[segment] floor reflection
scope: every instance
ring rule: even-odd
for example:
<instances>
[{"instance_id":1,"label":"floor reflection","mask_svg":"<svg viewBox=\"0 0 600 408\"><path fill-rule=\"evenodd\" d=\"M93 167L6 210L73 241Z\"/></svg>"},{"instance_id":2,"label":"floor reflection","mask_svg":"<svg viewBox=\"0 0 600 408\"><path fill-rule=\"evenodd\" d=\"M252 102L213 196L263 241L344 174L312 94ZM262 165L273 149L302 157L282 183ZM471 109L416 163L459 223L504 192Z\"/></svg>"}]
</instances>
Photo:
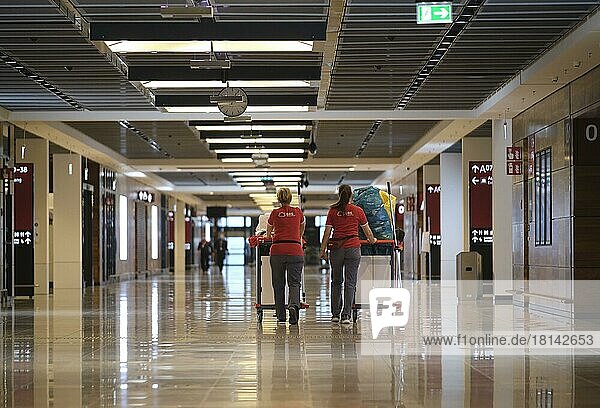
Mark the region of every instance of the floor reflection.
<instances>
[{"instance_id":1,"label":"floor reflection","mask_svg":"<svg viewBox=\"0 0 600 408\"><path fill-rule=\"evenodd\" d=\"M306 291L311 307L303 313L300 326L278 326L271 313L266 312L263 324L258 327L255 321L253 275L249 269L230 267L222 272L191 271L184 278L162 275L90 289L82 296L75 292L58 292L51 296L16 301L13 308L3 310L0 315L0 358L2 362L0 388L0 407L154 406L159 407L390 407L571 407L598 406L596 396L600 389L600 357L564 355L556 356L501 356L483 352L467 356L406 353L397 355L369 356L361 354L358 344L360 326L350 329L329 323L328 276L316 270L307 271ZM439 290L418 284L411 288L416 302L410 324L415 336L443 332L440 315L449 314L459 327L474 317L473 311L466 306L444 311L441 307ZM477 317L482 327L501 327L527 324L554 327L564 323L549 316L531 315L511 306L492 306ZM407 335L407 343L415 339Z\"/></svg>"}]
</instances>

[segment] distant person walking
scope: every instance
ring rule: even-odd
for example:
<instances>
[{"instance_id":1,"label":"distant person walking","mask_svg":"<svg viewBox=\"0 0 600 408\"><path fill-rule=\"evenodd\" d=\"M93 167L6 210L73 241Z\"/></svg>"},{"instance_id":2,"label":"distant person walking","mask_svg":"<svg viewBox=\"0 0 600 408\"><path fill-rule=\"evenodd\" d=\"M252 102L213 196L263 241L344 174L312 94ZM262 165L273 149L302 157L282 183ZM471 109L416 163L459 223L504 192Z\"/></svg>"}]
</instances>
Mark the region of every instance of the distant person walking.
<instances>
[{"instance_id":1,"label":"distant person walking","mask_svg":"<svg viewBox=\"0 0 600 408\"><path fill-rule=\"evenodd\" d=\"M228 253L227 241L223 232L219 232L219 237L215 241L213 251L214 249L215 259L216 265L218 266L220 271L222 271L224 266L225 259Z\"/></svg>"},{"instance_id":2,"label":"distant person walking","mask_svg":"<svg viewBox=\"0 0 600 408\"><path fill-rule=\"evenodd\" d=\"M210 257L212 252L212 248L210 244L206 239L202 239L198 246L198 249L200 253L200 263L202 272L207 272L209 268L210 262Z\"/></svg>"},{"instance_id":3,"label":"distant person walking","mask_svg":"<svg viewBox=\"0 0 600 408\"><path fill-rule=\"evenodd\" d=\"M285 324L286 320L285 301L285 294L286 276L289 289L289 300L288 304L289 322L292 326L298 323L300 304L300 292L301 280L304 263L304 257L302 245L302 238L305 228L305 218L300 208L290 206L292 195L290 188L280 188L277 193L277 199L280 204L280 208L274 209L270 215L267 226L267 239L272 239L272 244L270 250L270 262L272 273L272 282L274 293L277 319L279 324Z\"/></svg>"},{"instance_id":4,"label":"distant person walking","mask_svg":"<svg viewBox=\"0 0 600 408\"><path fill-rule=\"evenodd\" d=\"M358 206L351 204L352 190L350 186L343 184L338 187L338 201L330 207L326 221L326 227L323 235L320 253L321 259L327 259L327 250L329 242L331 242L330 261L332 270L331 274L331 302L332 322L339 322L341 317L341 324L351 324L351 314L356 290L358 270L361 258L361 246L358 235L359 225L372 245L376 240L370 228L364 211ZM344 294L342 299L342 285ZM332 230L334 235L330 238Z\"/></svg>"}]
</instances>

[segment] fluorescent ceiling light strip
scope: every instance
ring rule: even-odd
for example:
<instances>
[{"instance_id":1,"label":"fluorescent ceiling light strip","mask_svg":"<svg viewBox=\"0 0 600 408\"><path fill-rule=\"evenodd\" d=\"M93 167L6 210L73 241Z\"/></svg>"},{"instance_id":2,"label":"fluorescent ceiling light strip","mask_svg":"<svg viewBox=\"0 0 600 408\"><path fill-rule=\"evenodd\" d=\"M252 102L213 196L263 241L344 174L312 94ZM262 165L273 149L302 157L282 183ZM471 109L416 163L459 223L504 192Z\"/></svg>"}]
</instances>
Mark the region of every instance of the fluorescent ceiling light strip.
<instances>
[{"instance_id":1,"label":"fluorescent ceiling light strip","mask_svg":"<svg viewBox=\"0 0 600 408\"><path fill-rule=\"evenodd\" d=\"M266 187L264 186L258 187L260 186L247 186L249 187L242 186L243 189L246 190L262 191L266 190Z\"/></svg>"},{"instance_id":2,"label":"fluorescent ceiling light strip","mask_svg":"<svg viewBox=\"0 0 600 408\"><path fill-rule=\"evenodd\" d=\"M270 112L307 112L310 108L307 106L248 106L245 113ZM172 113L215 113L220 112L217 106L201 106L181 107L165 107L166 111Z\"/></svg>"},{"instance_id":3,"label":"fluorescent ceiling light strip","mask_svg":"<svg viewBox=\"0 0 600 408\"><path fill-rule=\"evenodd\" d=\"M244 176L253 177L277 176L301 176L303 172L297 171L269 171L265 170L265 171L234 172L229 174L233 177L246 177Z\"/></svg>"},{"instance_id":4,"label":"fluorescent ceiling light strip","mask_svg":"<svg viewBox=\"0 0 600 408\"><path fill-rule=\"evenodd\" d=\"M276 154L287 154L285 153L294 154L300 154L304 153L304 149L296 149L292 148L288 149L271 149L267 148L263 149L249 148L247 149L217 149L213 151L217 154L253 154L257 153Z\"/></svg>"},{"instance_id":5,"label":"fluorescent ceiling light strip","mask_svg":"<svg viewBox=\"0 0 600 408\"><path fill-rule=\"evenodd\" d=\"M136 52L141 53L158 52L179 53L211 53L211 41L111 41L105 42L112 52L123 53ZM237 51L252 52L312 52L313 48L313 41L212 41L213 52L233 52Z\"/></svg>"},{"instance_id":6,"label":"fluorescent ceiling light strip","mask_svg":"<svg viewBox=\"0 0 600 408\"><path fill-rule=\"evenodd\" d=\"M302 162L306 159L302 158L270 158L269 157L268 162L272 163L281 162Z\"/></svg>"},{"instance_id":7,"label":"fluorescent ceiling light strip","mask_svg":"<svg viewBox=\"0 0 600 408\"><path fill-rule=\"evenodd\" d=\"M273 180L275 182L296 182L301 180L301 178L299 177L274 177Z\"/></svg>"},{"instance_id":8,"label":"fluorescent ceiling light strip","mask_svg":"<svg viewBox=\"0 0 600 408\"><path fill-rule=\"evenodd\" d=\"M196 129L200 131L272 131L308 131L308 125L252 125L246 124L244 125L208 125L196 126Z\"/></svg>"},{"instance_id":9,"label":"fluorescent ceiling light strip","mask_svg":"<svg viewBox=\"0 0 600 408\"><path fill-rule=\"evenodd\" d=\"M130 172L125 172L124 174L125 176L134 178L138 178L147 177L145 176L147 175L142 172L136 171L132 171Z\"/></svg>"},{"instance_id":10,"label":"fluorescent ceiling light strip","mask_svg":"<svg viewBox=\"0 0 600 408\"><path fill-rule=\"evenodd\" d=\"M264 183L260 182L244 182L239 184L242 186L264 186Z\"/></svg>"},{"instance_id":11,"label":"fluorescent ceiling light strip","mask_svg":"<svg viewBox=\"0 0 600 408\"><path fill-rule=\"evenodd\" d=\"M239 182L258 182L262 181L262 178L258 177L239 177L241 178L236 178L236 181Z\"/></svg>"},{"instance_id":12,"label":"fluorescent ceiling light strip","mask_svg":"<svg viewBox=\"0 0 600 408\"><path fill-rule=\"evenodd\" d=\"M251 163L254 161L250 158L224 158L220 159L223 163Z\"/></svg>"},{"instance_id":13,"label":"fluorescent ceiling light strip","mask_svg":"<svg viewBox=\"0 0 600 408\"><path fill-rule=\"evenodd\" d=\"M263 144L286 143L303 143L307 140L303 138L209 138L204 140L210 144L254 144L259 143Z\"/></svg>"},{"instance_id":14,"label":"fluorescent ceiling light strip","mask_svg":"<svg viewBox=\"0 0 600 408\"><path fill-rule=\"evenodd\" d=\"M251 88L291 88L312 87L311 81L296 80L233 80L228 82L230 87ZM165 81L157 80L159 81L145 81L141 83L146 87L152 89L161 88L222 88L226 85L220 81Z\"/></svg>"}]
</instances>

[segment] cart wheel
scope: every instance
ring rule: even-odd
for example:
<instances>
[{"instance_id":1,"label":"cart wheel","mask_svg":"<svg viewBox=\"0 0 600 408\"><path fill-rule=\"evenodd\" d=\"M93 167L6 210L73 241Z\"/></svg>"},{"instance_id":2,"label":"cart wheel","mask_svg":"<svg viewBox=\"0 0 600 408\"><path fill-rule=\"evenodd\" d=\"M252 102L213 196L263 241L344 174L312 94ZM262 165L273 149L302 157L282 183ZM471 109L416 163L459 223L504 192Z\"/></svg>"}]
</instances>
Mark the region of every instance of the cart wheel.
<instances>
[{"instance_id":1,"label":"cart wheel","mask_svg":"<svg viewBox=\"0 0 600 408\"><path fill-rule=\"evenodd\" d=\"M357 309L354 309L352 313L353 313L352 318L353 318L353 322L357 322L358 318L358 313Z\"/></svg>"},{"instance_id":2,"label":"cart wheel","mask_svg":"<svg viewBox=\"0 0 600 408\"><path fill-rule=\"evenodd\" d=\"M260 325L262 323L263 319L263 311L261 310L257 310L257 321Z\"/></svg>"}]
</instances>

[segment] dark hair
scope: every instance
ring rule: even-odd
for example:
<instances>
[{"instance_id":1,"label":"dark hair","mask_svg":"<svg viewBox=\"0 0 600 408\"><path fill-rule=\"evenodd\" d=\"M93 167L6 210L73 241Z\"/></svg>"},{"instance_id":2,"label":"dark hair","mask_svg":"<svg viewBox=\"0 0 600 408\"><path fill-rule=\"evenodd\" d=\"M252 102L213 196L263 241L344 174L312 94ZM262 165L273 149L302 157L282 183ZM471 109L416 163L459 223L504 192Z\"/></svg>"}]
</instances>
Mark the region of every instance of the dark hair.
<instances>
[{"instance_id":1,"label":"dark hair","mask_svg":"<svg viewBox=\"0 0 600 408\"><path fill-rule=\"evenodd\" d=\"M338 187L338 201L330 206L340 211L345 212L346 208L350 201L352 194L352 189L348 184L343 184Z\"/></svg>"}]
</instances>

